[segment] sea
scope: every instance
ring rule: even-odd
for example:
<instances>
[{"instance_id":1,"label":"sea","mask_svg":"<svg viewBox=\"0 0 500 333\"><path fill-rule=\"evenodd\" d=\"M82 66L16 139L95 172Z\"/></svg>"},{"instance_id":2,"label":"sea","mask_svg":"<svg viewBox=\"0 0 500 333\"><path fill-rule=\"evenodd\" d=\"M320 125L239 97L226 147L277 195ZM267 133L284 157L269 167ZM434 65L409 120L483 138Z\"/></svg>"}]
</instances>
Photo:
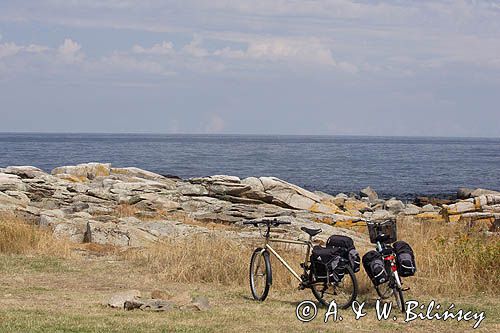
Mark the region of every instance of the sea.
<instances>
[{"instance_id":1,"label":"sea","mask_svg":"<svg viewBox=\"0 0 500 333\"><path fill-rule=\"evenodd\" d=\"M357 193L366 186L371 186L383 198L396 197L410 200L418 196L452 197L460 187L481 188L500 190L500 138L458 138L402 137L336 136L235 135L91 134L0 133L0 167L15 165L32 165L49 172L55 167L90 162L107 162L116 167L134 166L161 174L184 178L199 177L218 174L234 175L242 178L252 176L274 176L313 191L317 190L332 194L343 193Z\"/></svg>"}]
</instances>

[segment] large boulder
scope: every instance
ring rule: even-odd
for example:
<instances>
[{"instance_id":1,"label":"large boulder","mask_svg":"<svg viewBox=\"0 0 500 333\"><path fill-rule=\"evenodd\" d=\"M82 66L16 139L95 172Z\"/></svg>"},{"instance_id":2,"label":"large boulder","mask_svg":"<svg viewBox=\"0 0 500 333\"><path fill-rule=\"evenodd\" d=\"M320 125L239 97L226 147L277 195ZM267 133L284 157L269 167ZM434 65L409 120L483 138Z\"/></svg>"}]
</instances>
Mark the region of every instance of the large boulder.
<instances>
[{"instance_id":1,"label":"large boulder","mask_svg":"<svg viewBox=\"0 0 500 333\"><path fill-rule=\"evenodd\" d=\"M246 198L248 198L258 200L269 203L272 203L274 197L270 194L265 192L265 190L264 186L262 182L259 178L253 177L249 177L242 180L242 184L248 185L251 189L243 194Z\"/></svg>"},{"instance_id":2,"label":"large boulder","mask_svg":"<svg viewBox=\"0 0 500 333\"><path fill-rule=\"evenodd\" d=\"M228 195L233 196L238 196L245 192L251 190L251 186L244 184L239 183L227 182L216 181L207 185L208 190L210 194Z\"/></svg>"},{"instance_id":3,"label":"large boulder","mask_svg":"<svg viewBox=\"0 0 500 333\"><path fill-rule=\"evenodd\" d=\"M45 175L45 174L41 169L31 166L10 166L8 167L0 170L0 172L4 172L4 173L16 175L24 179L31 179Z\"/></svg>"},{"instance_id":4,"label":"large boulder","mask_svg":"<svg viewBox=\"0 0 500 333\"><path fill-rule=\"evenodd\" d=\"M111 223L100 222L96 221L89 221L87 224L86 231L84 237L86 242L101 244L108 244L118 246L130 246L130 236L128 230L128 228Z\"/></svg>"},{"instance_id":5,"label":"large boulder","mask_svg":"<svg viewBox=\"0 0 500 333\"><path fill-rule=\"evenodd\" d=\"M30 201L30 200L24 193L15 191L6 191L5 193L1 192L0 193L0 207L5 207L7 211L8 209L9 211L8 207L14 207L18 206L23 207L27 207Z\"/></svg>"},{"instance_id":6,"label":"large boulder","mask_svg":"<svg viewBox=\"0 0 500 333\"><path fill-rule=\"evenodd\" d=\"M320 202L321 198L317 195L298 186L287 182L275 177L259 177L265 192L273 196L273 203L283 207L308 210L315 204Z\"/></svg>"},{"instance_id":7,"label":"large boulder","mask_svg":"<svg viewBox=\"0 0 500 333\"><path fill-rule=\"evenodd\" d=\"M397 214L405 209L405 206L403 202L399 200L394 199L390 199L385 202L385 206L386 210L387 210L394 214Z\"/></svg>"},{"instance_id":8,"label":"large boulder","mask_svg":"<svg viewBox=\"0 0 500 333\"><path fill-rule=\"evenodd\" d=\"M421 212L421 208L413 204L406 204L404 211L403 211L405 215L416 215L420 213Z\"/></svg>"},{"instance_id":9,"label":"large boulder","mask_svg":"<svg viewBox=\"0 0 500 333\"><path fill-rule=\"evenodd\" d=\"M451 215L459 214L476 211L477 210L481 210L483 206L490 204L494 204L496 196L483 196L485 195L477 197L471 198L465 200L459 201L453 204L447 205L443 205L443 210L446 214ZM500 196L497 197L500 199Z\"/></svg>"},{"instance_id":10,"label":"large boulder","mask_svg":"<svg viewBox=\"0 0 500 333\"><path fill-rule=\"evenodd\" d=\"M69 240L75 243L83 243L85 239L85 236L88 218L73 217L73 218L61 221L53 225L52 229L54 238L65 239Z\"/></svg>"},{"instance_id":11,"label":"large boulder","mask_svg":"<svg viewBox=\"0 0 500 333\"><path fill-rule=\"evenodd\" d=\"M137 204L143 206L147 206L148 209L153 210L159 210L172 211L178 209L181 205L177 202L172 200L166 196L153 193L140 194L138 199L142 200Z\"/></svg>"},{"instance_id":12,"label":"large boulder","mask_svg":"<svg viewBox=\"0 0 500 333\"><path fill-rule=\"evenodd\" d=\"M149 171L134 167L128 167L124 168L111 168L111 174L116 175L128 177L132 178L139 178L157 181L166 180L167 178L159 174L154 173Z\"/></svg>"},{"instance_id":13,"label":"large boulder","mask_svg":"<svg viewBox=\"0 0 500 333\"><path fill-rule=\"evenodd\" d=\"M459 188L457 192L457 198L460 199L466 199L470 198L472 193L474 190L475 189L467 188Z\"/></svg>"},{"instance_id":14,"label":"large boulder","mask_svg":"<svg viewBox=\"0 0 500 333\"><path fill-rule=\"evenodd\" d=\"M26 191L27 187L19 176L12 174L0 173L0 191Z\"/></svg>"},{"instance_id":15,"label":"large boulder","mask_svg":"<svg viewBox=\"0 0 500 333\"><path fill-rule=\"evenodd\" d=\"M346 200L345 199L343 206L343 208L347 211L358 211L363 212L367 210L370 210L370 205L367 201L358 200L354 198L350 198Z\"/></svg>"},{"instance_id":16,"label":"large boulder","mask_svg":"<svg viewBox=\"0 0 500 333\"><path fill-rule=\"evenodd\" d=\"M77 180L84 181L91 180L101 176L109 176L111 172L111 163L86 163L73 166L64 166L56 168L51 171L52 175L68 175L76 177Z\"/></svg>"},{"instance_id":17,"label":"large boulder","mask_svg":"<svg viewBox=\"0 0 500 333\"><path fill-rule=\"evenodd\" d=\"M392 219L396 216L394 214L389 211L385 210L377 210L371 215L370 219L374 221L380 221L385 220Z\"/></svg>"},{"instance_id":18,"label":"large boulder","mask_svg":"<svg viewBox=\"0 0 500 333\"><path fill-rule=\"evenodd\" d=\"M379 198L377 193L369 186L360 191L360 196L362 197L366 197L371 201L369 202L373 202Z\"/></svg>"},{"instance_id":19,"label":"large boulder","mask_svg":"<svg viewBox=\"0 0 500 333\"><path fill-rule=\"evenodd\" d=\"M474 190L473 190L470 195L472 197L477 197L481 196L486 195L500 196L500 192L492 190L479 188Z\"/></svg>"}]
</instances>

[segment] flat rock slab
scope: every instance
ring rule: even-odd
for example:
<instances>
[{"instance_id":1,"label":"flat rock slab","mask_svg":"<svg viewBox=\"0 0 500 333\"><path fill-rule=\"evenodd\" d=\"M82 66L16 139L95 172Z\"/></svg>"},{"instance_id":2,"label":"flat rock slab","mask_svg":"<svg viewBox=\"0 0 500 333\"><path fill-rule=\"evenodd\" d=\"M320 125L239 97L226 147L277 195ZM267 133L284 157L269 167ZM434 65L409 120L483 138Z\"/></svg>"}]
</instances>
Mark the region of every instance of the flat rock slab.
<instances>
[{"instance_id":1,"label":"flat rock slab","mask_svg":"<svg viewBox=\"0 0 500 333\"><path fill-rule=\"evenodd\" d=\"M170 310L174 309L175 305L174 303L169 301L158 299L152 299L144 300L137 299L133 300L124 302L124 309L129 310L139 309L144 311L148 311L161 312Z\"/></svg>"},{"instance_id":2,"label":"flat rock slab","mask_svg":"<svg viewBox=\"0 0 500 333\"><path fill-rule=\"evenodd\" d=\"M108 299L107 305L113 308L124 308L125 303L128 302L134 301L141 297L141 292L138 290L129 290L121 292L112 295L109 300Z\"/></svg>"},{"instance_id":3,"label":"flat rock slab","mask_svg":"<svg viewBox=\"0 0 500 333\"><path fill-rule=\"evenodd\" d=\"M136 310L160 312L176 309L191 311L206 311L212 308L207 297L203 296L198 296L192 297L187 291L179 294L168 299L161 299L156 297L159 296L169 297L168 293L153 291L150 299L142 299L140 291L136 290L130 290L126 291L120 292L111 296L106 305L113 308L118 308L128 310Z\"/></svg>"}]
</instances>

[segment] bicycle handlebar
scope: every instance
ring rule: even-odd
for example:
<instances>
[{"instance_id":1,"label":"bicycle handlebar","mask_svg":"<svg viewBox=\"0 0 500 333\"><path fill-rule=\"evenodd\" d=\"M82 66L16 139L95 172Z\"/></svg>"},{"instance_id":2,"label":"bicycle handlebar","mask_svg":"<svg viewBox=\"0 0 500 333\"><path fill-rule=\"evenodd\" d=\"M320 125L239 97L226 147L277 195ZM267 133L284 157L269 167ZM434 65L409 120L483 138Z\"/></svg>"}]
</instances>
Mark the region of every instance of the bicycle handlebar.
<instances>
[{"instance_id":1,"label":"bicycle handlebar","mask_svg":"<svg viewBox=\"0 0 500 333\"><path fill-rule=\"evenodd\" d=\"M247 224L247 225L251 224L257 227L259 223L260 224L264 224L268 226L272 226L271 225L275 226L284 225L288 225L292 223L288 221L280 221L276 219L264 219L262 220L254 220L244 221L243 224Z\"/></svg>"},{"instance_id":2,"label":"bicycle handlebar","mask_svg":"<svg viewBox=\"0 0 500 333\"><path fill-rule=\"evenodd\" d=\"M366 223L369 224L384 225L386 223L392 222L392 220L390 219L382 221L376 221L366 220Z\"/></svg>"}]
</instances>

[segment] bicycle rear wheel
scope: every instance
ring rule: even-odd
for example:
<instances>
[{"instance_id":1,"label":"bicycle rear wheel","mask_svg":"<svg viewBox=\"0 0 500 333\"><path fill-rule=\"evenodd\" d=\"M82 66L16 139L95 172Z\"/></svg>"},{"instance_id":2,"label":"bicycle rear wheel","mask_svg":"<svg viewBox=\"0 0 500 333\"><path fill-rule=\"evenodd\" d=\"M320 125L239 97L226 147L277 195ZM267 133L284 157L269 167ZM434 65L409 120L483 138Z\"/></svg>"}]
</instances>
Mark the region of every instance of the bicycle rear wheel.
<instances>
[{"instance_id":1,"label":"bicycle rear wheel","mask_svg":"<svg viewBox=\"0 0 500 333\"><path fill-rule=\"evenodd\" d=\"M258 248L253 252L250 263L249 276L250 288L254 299L260 301L264 301L268 294L272 281L272 273L270 261L269 254L266 249Z\"/></svg>"},{"instance_id":2,"label":"bicycle rear wheel","mask_svg":"<svg viewBox=\"0 0 500 333\"><path fill-rule=\"evenodd\" d=\"M351 267L347 264L346 269L346 273L340 282L333 282L329 283L325 282L321 283L316 283L311 286L312 293L323 306L328 306L333 301L335 301L338 307L342 309L346 309L350 307L353 301L356 299L358 291L358 285L356 277Z\"/></svg>"}]
</instances>

